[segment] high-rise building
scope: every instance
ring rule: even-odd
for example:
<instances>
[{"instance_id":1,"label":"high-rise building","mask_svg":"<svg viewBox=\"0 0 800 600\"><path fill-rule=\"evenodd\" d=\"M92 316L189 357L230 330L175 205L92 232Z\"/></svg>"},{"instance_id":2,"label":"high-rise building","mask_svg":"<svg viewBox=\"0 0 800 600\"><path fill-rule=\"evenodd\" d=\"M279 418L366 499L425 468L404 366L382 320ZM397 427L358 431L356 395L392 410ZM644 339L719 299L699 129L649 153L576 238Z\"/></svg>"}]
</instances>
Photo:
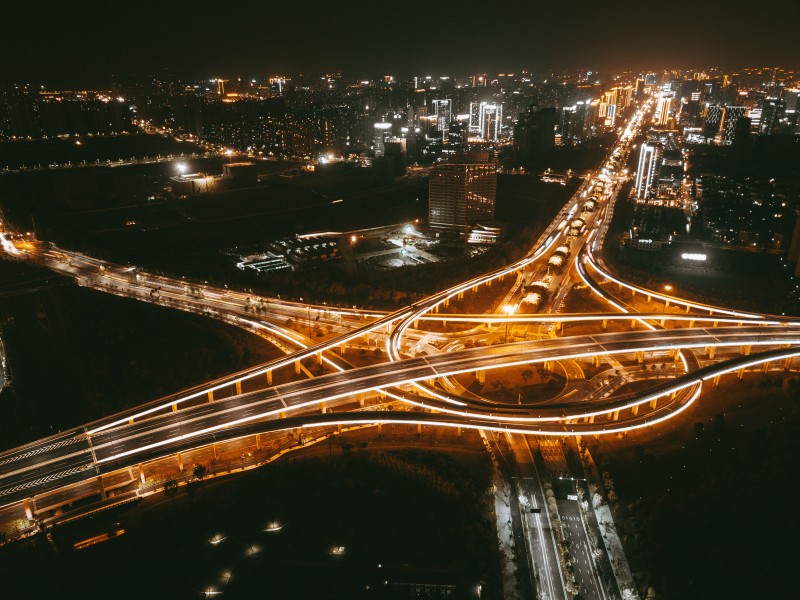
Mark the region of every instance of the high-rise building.
<instances>
[{"instance_id":1,"label":"high-rise building","mask_svg":"<svg viewBox=\"0 0 800 600\"><path fill-rule=\"evenodd\" d=\"M768 134L773 134L778 132L781 126L781 122L784 117L786 106L785 102L781 99L771 97L763 99L762 106L762 112L760 126L760 133Z\"/></svg>"},{"instance_id":2,"label":"high-rise building","mask_svg":"<svg viewBox=\"0 0 800 600\"><path fill-rule=\"evenodd\" d=\"M473 224L482 219L490 220L494 218L497 176L495 163L471 163L467 164L437 164L430 175L429 192L429 225L434 227L455 228L463 228Z\"/></svg>"},{"instance_id":3,"label":"high-rise building","mask_svg":"<svg viewBox=\"0 0 800 600\"><path fill-rule=\"evenodd\" d=\"M521 114L514 128L514 146L516 161L521 164L528 164L535 155L553 148L555 144L555 130L558 123L558 117L556 109L552 107L536 109L532 107L526 112Z\"/></svg>"},{"instance_id":4,"label":"high-rise building","mask_svg":"<svg viewBox=\"0 0 800 600\"><path fill-rule=\"evenodd\" d=\"M747 108L743 106L726 106L724 112L723 122L722 126L723 138L724 143L729 144L733 142L737 129L737 125L740 119L744 118L747 112Z\"/></svg>"},{"instance_id":5,"label":"high-rise building","mask_svg":"<svg viewBox=\"0 0 800 600\"><path fill-rule=\"evenodd\" d=\"M706 108L705 122L703 128L703 134L706 140L714 140L721 129L724 116L724 107L717 105L711 105Z\"/></svg>"},{"instance_id":6,"label":"high-rise building","mask_svg":"<svg viewBox=\"0 0 800 600\"><path fill-rule=\"evenodd\" d=\"M392 137L392 124L386 122L374 123L373 149L375 157L378 158L383 157L385 153L385 141Z\"/></svg>"},{"instance_id":7,"label":"high-rise building","mask_svg":"<svg viewBox=\"0 0 800 600\"><path fill-rule=\"evenodd\" d=\"M479 133L481 130L480 122L481 112L481 103L476 101L470 102L469 109L469 116L468 131L471 133Z\"/></svg>"},{"instance_id":8,"label":"high-rise building","mask_svg":"<svg viewBox=\"0 0 800 600\"><path fill-rule=\"evenodd\" d=\"M488 141L498 141L502 126L502 104L489 103L481 101L479 113L479 134L482 139Z\"/></svg>"},{"instance_id":9,"label":"high-rise building","mask_svg":"<svg viewBox=\"0 0 800 600\"><path fill-rule=\"evenodd\" d=\"M663 146L659 143L648 142L641 145L639 163L635 181L636 199L641 202L645 202L653 196L655 192Z\"/></svg>"},{"instance_id":10,"label":"high-rise building","mask_svg":"<svg viewBox=\"0 0 800 600\"><path fill-rule=\"evenodd\" d=\"M663 126L668 124L674 98L674 92L662 92L658 99L653 119L653 122L658 125Z\"/></svg>"},{"instance_id":11,"label":"high-rise building","mask_svg":"<svg viewBox=\"0 0 800 600\"><path fill-rule=\"evenodd\" d=\"M436 129L442 132L442 136L446 139L449 126L452 119L452 101L449 99L434 99L433 102L434 114L436 118Z\"/></svg>"}]
</instances>

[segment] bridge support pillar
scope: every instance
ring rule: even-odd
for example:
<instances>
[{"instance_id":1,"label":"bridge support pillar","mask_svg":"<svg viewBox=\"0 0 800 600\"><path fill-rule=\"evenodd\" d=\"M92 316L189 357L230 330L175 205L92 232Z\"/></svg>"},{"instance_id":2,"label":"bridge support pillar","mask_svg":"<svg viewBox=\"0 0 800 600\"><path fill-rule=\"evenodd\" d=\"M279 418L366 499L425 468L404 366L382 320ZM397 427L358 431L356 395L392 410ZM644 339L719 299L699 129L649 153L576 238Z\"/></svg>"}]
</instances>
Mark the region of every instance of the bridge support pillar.
<instances>
[{"instance_id":1,"label":"bridge support pillar","mask_svg":"<svg viewBox=\"0 0 800 600\"><path fill-rule=\"evenodd\" d=\"M98 475L96 479L97 482L99 487L101 497L102 501L107 499L107 494L104 485L103 481L103 477L102 475Z\"/></svg>"},{"instance_id":2,"label":"bridge support pillar","mask_svg":"<svg viewBox=\"0 0 800 600\"><path fill-rule=\"evenodd\" d=\"M685 313L689 314L690 308L687 304L685 307Z\"/></svg>"},{"instance_id":3,"label":"bridge support pillar","mask_svg":"<svg viewBox=\"0 0 800 600\"><path fill-rule=\"evenodd\" d=\"M762 373L766 374L769 372L770 362L764 362L762 365Z\"/></svg>"},{"instance_id":4,"label":"bridge support pillar","mask_svg":"<svg viewBox=\"0 0 800 600\"><path fill-rule=\"evenodd\" d=\"M173 412L177 412L177 403L173 403L171 406L172 413Z\"/></svg>"},{"instance_id":5,"label":"bridge support pillar","mask_svg":"<svg viewBox=\"0 0 800 600\"><path fill-rule=\"evenodd\" d=\"M691 319L689 322L689 326L690 328L694 328L695 324L695 319Z\"/></svg>"},{"instance_id":6,"label":"bridge support pillar","mask_svg":"<svg viewBox=\"0 0 800 600\"><path fill-rule=\"evenodd\" d=\"M485 370L479 370L475 372L475 377L478 382L482 384L484 384L486 380L486 374Z\"/></svg>"},{"instance_id":7,"label":"bridge support pillar","mask_svg":"<svg viewBox=\"0 0 800 600\"><path fill-rule=\"evenodd\" d=\"M283 419L287 418L286 417L286 413L285 411L281 411L279 414L279 417Z\"/></svg>"},{"instance_id":8,"label":"bridge support pillar","mask_svg":"<svg viewBox=\"0 0 800 600\"><path fill-rule=\"evenodd\" d=\"M140 480L143 485L146 483L146 479L144 471L143 466L140 462L137 466L137 470Z\"/></svg>"},{"instance_id":9,"label":"bridge support pillar","mask_svg":"<svg viewBox=\"0 0 800 600\"><path fill-rule=\"evenodd\" d=\"M267 384L271 386L273 383L273 374L272 370L268 370L266 373Z\"/></svg>"},{"instance_id":10,"label":"bridge support pillar","mask_svg":"<svg viewBox=\"0 0 800 600\"><path fill-rule=\"evenodd\" d=\"M464 292L463 291L458 293L457 298L459 300L463 300L464 294Z\"/></svg>"},{"instance_id":11,"label":"bridge support pillar","mask_svg":"<svg viewBox=\"0 0 800 600\"><path fill-rule=\"evenodd\" d=\"M636 351L635 354L635 358L636 362L640 365L643 364L644 360L644 352L642 351Z\"/></svg>"},{"instance_id":12,"label":"bridge support pillar","mask_svg":"<svg viewBox=\"0 0 800 600\"><path fill-rule=\"evenodd\" d=\"M720 381L721 375L716 375L713 379L713 383L714 387L718 387Z\"/></svg>"},{"instance_id":13,"label":"bridge support pillar","mask_svg":"<svg viewBox=\"0 0 800 600\"><path fill-rule=\"evenodd\" d=\"M658 400L659 399L655 398L650 401L649 405L651 409L656 409L658 404Z\"/></svg>"},{"instance_id":14,"label":"bridge support pillar","mask_svg":"<svg viewBox=\"0 0 800 600\"><path fill-rule=\"evenodd\" d=\"M603 319L602 322L602 329L607 329L608 321L608 319Z\"/></svg>"},{"instance_id":15,"label":"bridge support pillar","mask_svg":"<svg viewBox=\"0 0 800 600\"><path fill-rule=\"evenodd\" d=\"M669 299L666 299L665 302L665 308L667 308L670 306L670 302Z\"/></svg>"},{"instance_id":16,"label":"bridge support pillar","mask_svg":"<svg viewBox=\"0 0 800 600\"><path fill-rule=\"evenodd\" d=\"M791 369L792 357L789 357L785 359L784 366L784 370L788 372Z\"/></svg>"},{"instance_id":17,"label":"bridge support pillar","mask_svg":"<svg viewBox=\"0 0 800 600\"><path fill-rule=\"evenodd\" d=\"M611 413L612 417L611 416L612 420L617 421L619 418L619 410L616 410Z\"/></svg>"},{"instance_id":18,"label":"bridge support pillar","mask_svg":"<svg viewBox=\"0 0 800 600\"><path fill-rule=\"evenodd\" d=\"M445 298L443 305L444 308L448 308L449 306L449 297Z\"/></svg>"},{"instance_id":19,"label":"bridge support pillar","mask_svg":"<svg viewBox=\"0 0 800 600\"><path fill-rule=\"evenodd\" d=\"M417 426L417 436L420 437L422 432L422 427L421 423L418 423Z\"/></svg>"},{"instance_id":20,"label":"bridge support pillar","mask_svg":"<svg viewBox=\"0 0 800 600\"><path fill-rule=\"evenodd\" d=\"M457 433L458 439L461 439L462 433L462 428L463 427L459 426L457 428Z\"/></svg>"},{"instance_id":21,"label":"bridge support pillar","mask_svg":"<svg viewBox=\"0 0 800 600\"><path fill-rule=\"evenodd\" d=\"M32 499L24 499L22 502L26 517L29 520L33 520L34 516L33 511L31 504Z\"/></svg>"},{"instance_id":22,"label":"bridge support pillar","mask_svg":"<svg viewBox=\"0 0 800 600\"><path fill-rule=\"evenodd\" d=\"M378 423L378 432L379 438L382 434L382 423Z\"/></svg>"},{"instance_id":23,"label":"bridge support pillar","mask_svg":"<svg viewBox=\"0 0 800 600\"><path fill-rule=\"evenodd\" d=\"M661 319L660 322L660 326L663 328L665 325L665 319Z\"/></svg>"},{"instance_id":24,"label":"bridge support pillar","mask_svg":"<svg viewBox=\"0 0 800 600\"><path fill-rule=\"evenodd\" d=\"M324 402L323 401L320 405L322 415L323 413L324 415L327 411L326 403Z\"/></svg>"},{"instance_id":25,"label":"bridge support pillar","mask_svg":"<svg viewBox=\"0 0 800 600\"><path fill-rule=\"evenodd\" d=\"M366 394L364 393L359 393L357 395L359 406L359 407L363 407L365 403L365 398Z\"/></svg>"},{"instance_id":26,"label":"bridge support pillar","mask_svg":"<svg viewBox=\"0 0 800 600\"><path fill-rule=\"evenodd\" d=\"M635 329L636 327L636 321L637 320L633 319L631 321L631 329Z\"/></svg>"},{"instance_id":27,"label":"bridge support pillar","mask_svg":"<svg viewBox=\"0 0 800 600\"><path fill-rule=\"evenodd\" d=\"M740 354L744 355L745 356L749 356L751 352L751 346L749 345L742 345L740 349Z\"/></svg>"},{"instance_id":28,"label":"bridge support pillar","mask_svg":"<svg viewBox=\"0 0 800 600\"><path fill-rule=\"evenodd\" d=\"M472 291L473 293L477 293L478 289L478 285L476 285L472 287Z\"/></svg>"},{"instance_id":29,"label":"bridge support pillar","mask_svg":"<svg viewBox=\"0 0 800 600\"><path fill-rule=\"evenodd\" d=\"M260 450L261 448L261 434L259 433L257 433L255 437L255 442L256 450Z\"/></svg>"},{"instance_id":30,"label":"bridge support pillar","mask_svg":"<svg viewBox=\"0 0 800 600\"><path fill-rule=\"evenodd\" d=\"M631 407L631 412L633 416L637 416L639 412L639 406L638 404Z\"/></svg>"},{"instance_id":31,"label":"bridge support pillar","mask_svg":"<svg viewBox=\"0 0 800 600\"><path fill-rule=\"evenodd\" d=\"M415 329L419 329L419 320L417 319L415 319L413 324L413 328Z\"/></svg>"},{"instance_id":32,"label":"bridge support pillar","mask_svg":"<svg viewBox=\"0 0 800 600\"><path fill-rule=\"evenodd\" d=\"M219 456L218 448L218 444L213 442L212 447L212 456L214 460L218 460Z\"/></svg>"},{"instance_id":33,"label":"bridge support pillar","mask_svg":"<svg viewBox=\"0 0 800 600\"><path fill-rule=\"evenodd\" d=\"M182 457L180 452L179 451L176 455L178 466L180 471L184 471L184 467Z\"/></svg>"},{"instance_id":34,"label":"bridge support pillar","mask_svg":"<svg viewBox=\"0 0 800 600\"><path fill-rule=\"evenodd\" d=\"M342 430L342 426L341 424L337 424L337 433L340 434L341 434Z\"/></svg>"},{"instance_id":35,"label":"bridge support pillar","mask_svg":"<svg viewBox=\"0 0 800 600\"><path fill-rule=\"evenodd\" d=\"M600 355L596 354L592 356L592 363L593 367L598 368L601 366L601 362L602 360Z\"/></svg>"},{"instance_id":36,"label":"bridge support pillar","mask_svg":"<svg viewBox=\"0 0 800 600\"><path fill-rule=\"evenodd\" d=\"M710 346L705 349L705 354L709 359L713 359L715 356L716 347L714 346Z\"/></svg>"},{"instance_id":37,"label":"bridge support pillar","mask_svg":"<svg viewBox=\"0 0 800 600\"><path fill-rule=\"evenodd\" d=\"M647 294L647 300L649 303L652 299L650 294Z\"/></svg>"},{"instance_id":38,"label":"bridge support pillar","mask_svg":"<svg viewBox=\"0 0 800 600\"><path fill-rule=\"evenodd\" d=\"M242 384L241 380L237 380L235 383L235 387L236 395L241 395L242 393Z\"/></svg>"},{"instance_id":39,"label":"bridge support pillar","mask_svg":"<svg viewBox=\"0 0 800 600\"><path fill-rule=\"evenodd\" d=\"M712 327L716 328L717 327L718 327L719 322L715 320L714 322L713 320Z\"/></svg>"},{"instance_id":40,"label":"bridge support pillar","mask_svg":"<svg viewBox=\"0 0 800 600\"><path fill-rule=\"evenodd\" d=\"M214 398L213 391L209 391L208 393L207 391L207 396L208 402L213 402L214 400Z\"/></svg>"},{"instance_id":41,"label":"bridge support pillar","mask_svg":"<svg viewBox=\"0 0 800 600\"><path fill-rule=\"evenodd\" d=\"M594 423L595 421L595 415L590 415L588 418L588 422L590 423Z\"/></svg>"},{"instance_id":42,"label":"bridge support pillar","mask_svg":"<svg viewBox=\"0 0 800 600\"><path fill-rule=\"evenodd\" d=\"M544 370L548 372L552 372L554 368L554 364L553 361L544 361L543 366Z\"/></svg>"},{"instance_id":43,"label":"bridge support pillar","mask_svg":"<svg viewBox=\"0 0 800 600\"><path fill-rule=\"evenodd\" d=\"M295 360L297 361L294 361L295 370L295 374L298 375L301 373L301 365L300 360Z\"/></svg>"},{"instance_id":44,"label":"bridge support pillar","mask_svg":"<svg viewBox=\"0 0 800 600\"><path fill-rule=\"evenodd\" d=\"M742 381L744 373L744 368L740 368L737 373L737 378Z\"/></svg>"},{"instance_id":45,"label":"bridge support pillar","mask_svg":"<svg viewBox=\"0 0 800 600\"><path fill-rule=\"evenodd\" d=\"M128 424L130 425L134 424L134 420L132 417L128 419Z\"/></svg>"},{"instance_id":46,"label":"bridge support pillar","mask_svg":"<svg viewBox=\"0 0 800 600\"><path fill-rule=\"evenodd\" d=\"M487 287L491 287L492 281L490 278L487 282L486 280L486 285Z\"/></svg>"},{"instance_id":47,"label":"bridge support pillar","mask_svg":"<svg viewBox=\"0 0 800 600\"><path fill-rule=\"evenodd\" d=\"M321 366L323 363L323 359L322 352L320 352L316 354L317 360L317 364Z\"/></svg>"}]
</instances>

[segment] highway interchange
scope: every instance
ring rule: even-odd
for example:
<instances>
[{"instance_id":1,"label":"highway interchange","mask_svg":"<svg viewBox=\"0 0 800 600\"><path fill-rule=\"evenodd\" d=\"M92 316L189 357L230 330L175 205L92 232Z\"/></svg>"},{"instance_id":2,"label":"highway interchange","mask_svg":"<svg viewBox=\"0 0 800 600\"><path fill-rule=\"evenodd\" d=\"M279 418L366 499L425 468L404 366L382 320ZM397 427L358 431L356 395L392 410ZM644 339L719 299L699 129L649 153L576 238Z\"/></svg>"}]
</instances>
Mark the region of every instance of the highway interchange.
<instances>
[{"instance_id":1,"label":"highway interchange","mask_svg":"<svg viewBox=\"0 0 800 600\"><path fill-rule=\"evenodd\" d=\"M689 302L616 279L595 255L603 241L623 177L610 173L612 160L627 153L648 107L641 107L600 169L584 183L542 234L530 253L515 263L477 277L392 313L302 304L153 275L128 266L115 265L47 244L19 243L2 233L0 243L10 259L34 261L75 279L81 285L212 316L259 333L284 350L285 357L0 454L0 508L6 508L116 473L169 455L261 433L294 431L309 427L404 423L494 431L503 435L574 436L616 433L655 425L684 411L700 398L705 383L759 364L782 364L800 354L800 323L787 318L748 313ZM617 361L649 353L676 365L672 376L642 392L616 392L625 381L618 378L599 390L541 404L511 404L460 393L453 377L530 364L551 365L578 360ZM496 313L476 315L446 314L449 301L506 277L517 278ZM535 314L521 314L528 283L551 273L547 262L558 247L569 267L549 278L553 292ZM295 365L299 373L305 359L324 363L329 373L242 393L242 381L269 381L274 370ZM607 313L566 314L560 311L566 296L575 284L585 286L610 308ZM384 349L387 362L355 368L346 360L345 347L363 341ZM467 348L463 342L498 333L500 325L523 328L525 339L520 341ZM638 313L621 294L644 296L684 310L680 312ZM552 565L545 581L551 597L564 597L564 584L553 581L561 569L539 551L538 561ZM285 325L288 318L311 332L312 318L331 332L322 342L303 335ZM601 188L597 205L578 232L571 229L588 196ZM588 597L605 598L595 576L580 585ZM467 327L451 333L438 332L425 326L438 321ZM385 405L363 406L368 395L412 410L387 410ZM565 335L565 326L595 325L595 334ZM630 329L603 331L609 322L630 324ZM234 395L215 399L214 394L233 387ZM446 343L448 352L431 353ZM533 525L543 535L539 517Z\"/></svg>"}]
</instances>

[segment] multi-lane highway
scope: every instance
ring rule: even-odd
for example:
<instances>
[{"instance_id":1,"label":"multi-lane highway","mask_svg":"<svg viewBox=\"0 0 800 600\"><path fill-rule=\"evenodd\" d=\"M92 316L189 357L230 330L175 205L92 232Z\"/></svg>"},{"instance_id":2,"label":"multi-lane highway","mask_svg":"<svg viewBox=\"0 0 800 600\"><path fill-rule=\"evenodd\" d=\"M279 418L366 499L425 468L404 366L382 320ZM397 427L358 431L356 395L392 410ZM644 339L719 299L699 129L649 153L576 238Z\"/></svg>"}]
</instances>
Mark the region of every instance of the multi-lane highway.
<instances>
[{"instance_id":1,"label":"multi-lane highway","mask_svg":"<svg viewBox=\"0 0 800 600\"><path fill-rule=\"evenodd\" d=\"M461 401L417 396L397 389L415 382L432 380L439 377L526 364L590 356L631 353L631 349L668 352L684 348L737 347L763 346L774 348L765 355L772 361L800 354L800 328L793 325L781 327L748 326L701 329L638 330L529 341L400 360L295 382L171 411L114 424L102 421L0 455L0 505L55 488L90 475L128 467L162 455L243 435L237 426L250 425L264 431L297 427L306 417L315 423L330 422L442 422L458 426L554 435L614 432L651 425L684 408L694 395L688 393L705 380L765 359L760 355L742 356L731 364L727 362L701 368L686 366L684 376L665 381L647 392L605 399L602 404L578 402L544 405L531 408L480 401ZM347 402L360 392L381 390L436 412L401 414L388 410L379 415L321 414L309 417L307 412L319 413L320 406L338 401Z\"/></svg>"}]
</instances>

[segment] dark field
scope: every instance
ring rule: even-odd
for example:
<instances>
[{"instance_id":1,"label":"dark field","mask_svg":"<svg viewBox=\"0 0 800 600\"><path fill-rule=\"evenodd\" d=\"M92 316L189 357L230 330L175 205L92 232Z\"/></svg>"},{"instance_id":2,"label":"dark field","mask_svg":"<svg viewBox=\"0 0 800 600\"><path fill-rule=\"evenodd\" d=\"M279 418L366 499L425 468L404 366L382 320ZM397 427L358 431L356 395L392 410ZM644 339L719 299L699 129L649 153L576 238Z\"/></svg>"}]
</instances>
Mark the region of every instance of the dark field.
<instances>
[{"instance_id":1,"label":"dark field","mask_svg":"<svg viewBox=\"0 0 800 600\"><path fill-rule=\"evenodd\" d=\"M44 270L0 261L0 279L8 295L0 297L0 317L4 326L3 335L13 377L13 387L2 392L3 417L0 421L0 447L7 448L95 419L278 356L280 352L256 336L229 325L200 316L81 288ZM28 288L34 289L33 293L17 293Z\"/></svg>"},{"instance_id":2,"label":"dark field","mask_svg":"<svg viewBox=\"0 0 800 600\"><path fill-rule=\"evenodd\" d=\"M476 598L477 583L483 582L483 598L500 598L494 524L487 513L489 462L486 454L463 451L453 455L423 450L374 451L360 447L341 453L337 442L336 457L285 460L230 480L205 481L190 492L181 487L174 499L151 498L137 505L53 530L53 545L44 538L0 549L0 574L4 578L4 598L160 598L187 599L200 597L204 590L224 591L224 597L249 599L258 597L310 599L392 598L396 582L453 585L452 599ZM119 538L78 551L71 549L75 542L119 527L126 530ZM283 528L275 532L263 531L275 521ZM209 542L216 535L224 539L216 545ZM342 546L341 555L331 552Z\"/></svg>"},{"instance_id":3,"label":"dark field","mask_svg":"<svg viewBox=\"0 0 800 600\"><path fill-rule=\"evenodd\" d=\"M17 169L23 166L30 168L38 166L45 167L53 163L60 164L71 163L76 166L82 162L93 163L97 160L103 162L107 160L115 161L138 158L199 153L203 152L202 148L194 144L156 135L138 134L90 137L86 135L78 139L62 139L29 141L25 140L11 141L0 143L0 170L6 168Z\"/></svg>"}]
</instances>

